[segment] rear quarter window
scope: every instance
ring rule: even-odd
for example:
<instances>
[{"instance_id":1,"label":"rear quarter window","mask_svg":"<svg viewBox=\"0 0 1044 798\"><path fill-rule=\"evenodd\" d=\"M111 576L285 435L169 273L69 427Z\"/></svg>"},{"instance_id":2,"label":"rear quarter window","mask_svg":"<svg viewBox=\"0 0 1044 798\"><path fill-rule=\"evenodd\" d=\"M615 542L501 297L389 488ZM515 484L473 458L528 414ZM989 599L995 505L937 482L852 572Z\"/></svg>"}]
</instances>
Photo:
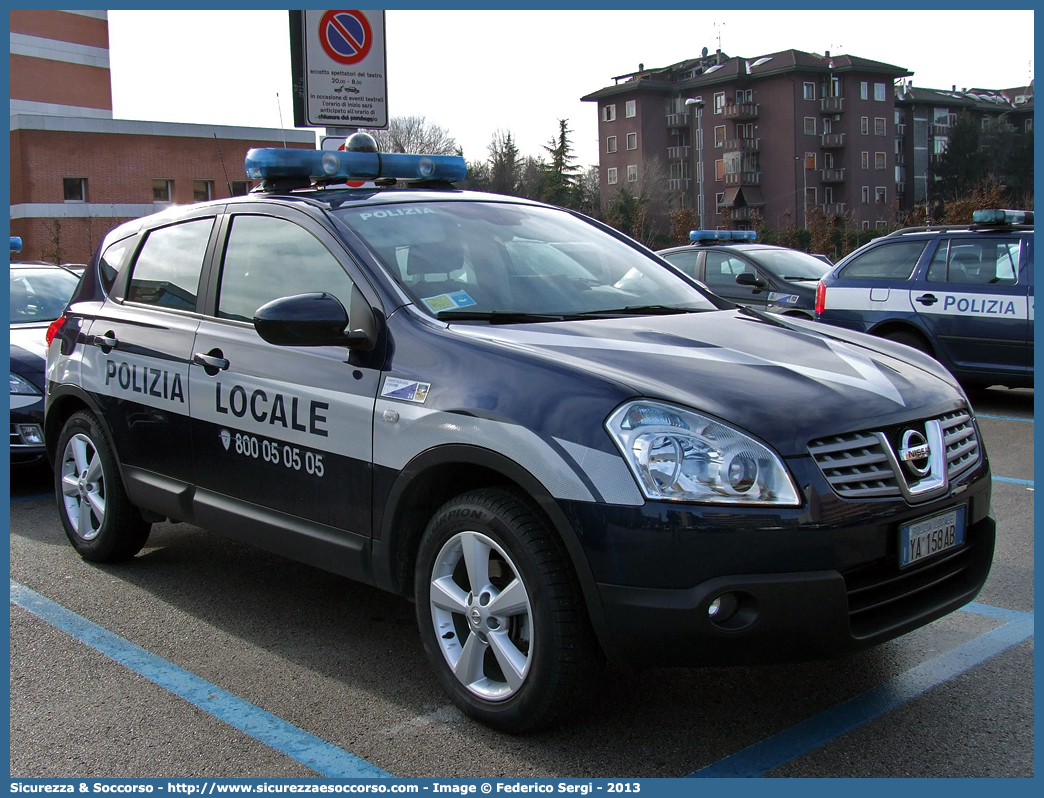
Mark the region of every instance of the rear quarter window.
<instances>
[{"instance_id":1,"label":"rear quarter window","mask_svg":"<svg viewBox=\"0 0 1044 798\"><path fill-rule=\"evenodd\" d=\"M903 281L910 279L920 257L927 245L927 240L919 241L900 241L884 244L873 248L856 257L840 271L839 278L844 279L893 280Z\"/></svg>"}]
</instances>

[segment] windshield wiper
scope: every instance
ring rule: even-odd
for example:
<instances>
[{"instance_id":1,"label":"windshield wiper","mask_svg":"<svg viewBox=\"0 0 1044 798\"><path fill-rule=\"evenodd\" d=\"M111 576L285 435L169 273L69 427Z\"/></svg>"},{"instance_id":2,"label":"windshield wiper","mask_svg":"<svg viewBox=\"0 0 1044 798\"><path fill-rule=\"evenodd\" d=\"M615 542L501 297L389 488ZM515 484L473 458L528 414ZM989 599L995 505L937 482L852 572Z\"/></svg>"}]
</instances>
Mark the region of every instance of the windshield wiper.
<instances>
[{"instance_id":1,"label":"windshield wiper","mask_svg":"<svg viewBox=\"0 0 1044 798\"><path fill-rule=\"evenodd\" d=\"M575 316L586 318L597 317L609 317L627 315L670 315L699 312L697 308L652 304L654 305L628 306L623 308L600 310L579 313Z\"/></svg>"},{"instance_id":2,"label":"windshield wiper","mask_svg":"<svg viewBox=\"0 0 1044 798\"><path fill-rule=\"evenodd\" d=\"M463 321L472 320L487 321L492 324L502 324L561 321L571 317L564 314L534 313L515 311L503 311L499 310L485 311L450 310L437 313L437 319L444 321Z\"/></svg>"}]
</instances>

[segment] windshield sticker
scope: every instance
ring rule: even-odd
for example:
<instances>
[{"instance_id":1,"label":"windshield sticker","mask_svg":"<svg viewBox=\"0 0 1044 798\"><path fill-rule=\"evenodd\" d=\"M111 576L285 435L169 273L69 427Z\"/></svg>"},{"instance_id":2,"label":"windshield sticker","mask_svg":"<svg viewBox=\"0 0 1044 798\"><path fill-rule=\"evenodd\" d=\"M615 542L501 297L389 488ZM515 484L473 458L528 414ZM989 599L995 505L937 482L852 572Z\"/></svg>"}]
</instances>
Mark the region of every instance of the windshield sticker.
<instances>
[{"instance_id":1,"label":"windshield sticker","mask_svg":"<svg viewBox=\"0 0 1044 798\"><path fill-rule=\"evenodd\" d=\"M436 313L447 310L472 306L478 304L464 291L459 291L422 299L424 303L432 312Z\"/></svg>"},{"instance_id":2,"label":"windshield sticker","mask_svg":"<svg viewBox=\"0 0 1044 798\"><path fill-rule=\"evenodd\" d=\"M381 396L396 399L418 403L424 403L430 388L430 383L406 380L397 378L387 377L381 392Z\"/></svg>"}]
</instances>

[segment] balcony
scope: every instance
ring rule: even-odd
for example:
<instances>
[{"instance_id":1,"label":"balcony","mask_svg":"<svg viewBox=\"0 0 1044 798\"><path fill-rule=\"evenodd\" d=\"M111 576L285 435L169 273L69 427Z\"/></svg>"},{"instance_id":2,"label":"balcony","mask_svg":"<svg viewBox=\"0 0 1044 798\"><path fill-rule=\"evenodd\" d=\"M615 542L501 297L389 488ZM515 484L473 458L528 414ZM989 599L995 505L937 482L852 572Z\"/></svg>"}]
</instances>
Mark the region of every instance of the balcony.
<instances>
[{"instance_id":1,"label":"balcony","mask_svg":"<svg viewBox=\"0 0 1044 798\"><path fill-rule=\"evenodd\" d=\"M845 179L845 170L843 169L826 168L821 170L821 183L842 183Z\"/></svg>"},{"instance_id":2,"label":"balcony","mask_svg":"<svg viewBox=\"0 0 1044 798\"><path fill-rule=\"evenodd\" d=\"M724 142L724 152L756 152L760 150L760 138L740 138L738 139L726 139Z\"/></svg>"},{"instance_id":3,"label":"balcony","mask_svg":"<svg viewBox=\"0 0 1044 798\"><path fill-rule=\"evenodd\" d=\"M821 135L821 147L828 149L841 148L845 146L845 133L825 133Z\"/></svg>"},{"instance_id":4,"label":"balcony","mask_svg":"<svg viewBox=\"0 0 1044 798\"><path fill-rule=\"evenodd\" d=\"M761 173L760 171L744 171L736 173L726 173L724 177L724 183L726 187L759 186Z\"/></svg>"},{"instance_id":5,"label":"balcony","mask_svg":"<svg viewBox=\"0 0 1044 798\"><path fill-rule=\"evenodd\" d=\"M668 191L688 191L691 184L691 178L676 178L668 180Z\"/></svg>"},{"instance_id":6,"label":"balcony","mask_svg":"<svg viewBox=\"0 0 1044 798\"><path fill-rule=\"evenodd\" d=\"M676 146L668 147L667 150L669 160L676 160L678 159L687 160L691 158L691 145L685 145L683 146Z\"/></svg>"},{"instance_id":7,"label":"balcony","mask_svg":"<svg viewBox=\"0 0 1044 798\"><path fill-rule=\"evenodd\" d=\"M690 114L683 112L681 113L675 113L667 114L667 124L668 128L684 128L690 126Z\"/></svg>"},{"instance_id":8,"label":"balcony","mask_svg":"<svg viewBox=\"0 0 1044 798\"><path fill-rule=\"evenodd\" d=\"M947 137L951 134L951 129L950 125L932 124L929 127L929 135L935 137Z\"/></svg>"},{"instance_id":9,"label":"balcony","mask_svg":"<svg viewBox=\"0 0 1044 798\"><path fill-rule=\"evenodd\" d=\"M839 114L844 112L844 97L825 97L820 100L820 112L826 114Z\"/></svg>"},{"instance_id":10,"label":"balcony","mask_svg":"<svg viewBox=\"0 0 1044 798\"><path fill-rule=\"evenodd\" d=\"M826 203L819 206L824 215L828 218L839 217L844 215L846 207L846 203Z\"/></svg>"},{"instance_id":11,"label":"balcony","mask_svg":"<svg viewBox=\"0 0 1044 798\"><path fill-rule=\"evenodd\" d=\"M759 112L758 103L727 103L722 110L723 115L726 120L746 120L757 119Z\"/></svg>"},{"instance_id":12,"label":"balcony","mask_svg":"<svg viewBox=\"0 0 1044 798\"><path fill-rule=\"evenodd\" d=\"M752 220L762 218L762 214L759 208L751 206L727 208L729 215L729 220L736 222L748 222Z\"/></svg>"}]
</instances>

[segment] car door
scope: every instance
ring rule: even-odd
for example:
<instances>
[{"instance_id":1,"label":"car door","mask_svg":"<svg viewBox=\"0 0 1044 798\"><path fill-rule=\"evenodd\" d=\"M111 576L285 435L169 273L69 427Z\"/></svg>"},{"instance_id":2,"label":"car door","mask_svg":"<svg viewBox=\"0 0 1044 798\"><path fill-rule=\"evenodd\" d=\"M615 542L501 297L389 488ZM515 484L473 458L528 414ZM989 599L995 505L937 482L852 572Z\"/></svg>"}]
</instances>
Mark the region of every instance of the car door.
<instances>
[{"instance_id":1,"label":"car door","mask_svg":"<svg viewBox=\"0 0 1044 798\"><path fill-rule=\"evenodd\" d=\"M168 515L183 518L177 498L193 479L189 402L189 364L200 315L197 307L202 269L212 247L217 216L212 208L207 215L150 229L138 243L128 267L122 270L88 327L80 364L83 388L94 398L107 424L132 497L148 490L152 506L161 507L169 501Z\"/></svg>"},{"instance_id":2,"label":"car door","mask_svg":"<svg viewBox=\"0 0 1044 798\"><path fill-rule=\"evenodd\" d=\"M928 266L919 271L911 290L912 305L933 338L941 356L961 371L1019 373L1027 368L1029 308L1026 272L1022 269L1023 255L1018 235L966 235L940 238Z\"/></svg>"},{"instance_id":3,"label":"car door","mask_svg":"<svg viewBox=\"0 0 1044 798\"><path fill-rule=\"evenodd\" d=\"M768 305L769 289L750 285L740 285L736 278L742 274L748 274L763 280L752 263L735 252L726 250L708 250L706 254L704 275L707 286L716 294L733 302L763 309Z\"/></svg>"},{"instance_id":4,"label":"car door","mask_svg":"<svg viewBox=\"0 0 1044 798\"><path fill-rule=\"evenodd\" d=\"M359 578L370 532L371 506L372 418L380 371L378 355L349 352L347 346L276 346L261 339L251 322L257 308L274 299L311 292L328 292L349 308L353 287L361 282L353 263L336 238L312 217L273 204L268 210L232 213L223 220L224 247L208 286L207 310L196 335L189 377L197 471L196 513L202 524L222 524L228 533L260 546L297 557L332 569Z\"/></svg>"}]
</instances>

